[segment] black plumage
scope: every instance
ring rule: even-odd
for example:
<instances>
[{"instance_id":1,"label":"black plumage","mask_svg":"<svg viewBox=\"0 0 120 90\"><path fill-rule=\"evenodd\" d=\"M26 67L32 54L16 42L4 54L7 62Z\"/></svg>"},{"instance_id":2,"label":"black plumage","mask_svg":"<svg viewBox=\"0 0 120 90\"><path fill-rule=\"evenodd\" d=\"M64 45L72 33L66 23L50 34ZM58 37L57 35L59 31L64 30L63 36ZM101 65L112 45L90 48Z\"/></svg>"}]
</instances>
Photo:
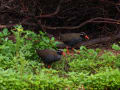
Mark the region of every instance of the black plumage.
<instances>
[{"instance_id":1,"label":"black plumage","mask_svg":"<svg viewBox=\"0 0 120 90\"><path fill-rule=\"evenodd\" d=\"M39 57L40 57L44 64L48 66L48 69L52 63L60 60L61 59L62 51L58 50L60 51L57 51L49 49L45 49L43 50L36 50L37 53Z\"/></svg>"},{"instance_id":2,"label":"black plumage","mask_svg":"<svg viewBox=\"0 0 120 90\"><path fill-rule=\"evenodd\" d=\"M72 47L76 44L87 39L89 39L86 33L82 32L80 33L71 33L61 34L60 37L61 42L62 41L67 45Z\"/></svg>"},{"instance_id":3,"label":"black plumage","mask_svg":"<svg viewBox=\"0 0 120 90\"><path fill-rule=\"evenodd\" d=\"M63 42L58 41L61 42L57 44L56 47L60 49L62 49L66 48L66 44Z\"/></svg>"},{"instance_id":4,"label":"black plumage","mask_svg":"<svg viewBox=\"0 0 120 90\"><path fill-rule=\"evenodd\" d=\"M85 39L89 39L89 38L86 33L82 32L80 33L71 33L61 34L60 36L60 40L64 42L64 44L68 45L66 46L67 52L67 54L70 54L69 49L70 48L72 47L72 50L74 50L73 46L79 43L80 42L84 41Z\"/></svg>"}]
</instances>

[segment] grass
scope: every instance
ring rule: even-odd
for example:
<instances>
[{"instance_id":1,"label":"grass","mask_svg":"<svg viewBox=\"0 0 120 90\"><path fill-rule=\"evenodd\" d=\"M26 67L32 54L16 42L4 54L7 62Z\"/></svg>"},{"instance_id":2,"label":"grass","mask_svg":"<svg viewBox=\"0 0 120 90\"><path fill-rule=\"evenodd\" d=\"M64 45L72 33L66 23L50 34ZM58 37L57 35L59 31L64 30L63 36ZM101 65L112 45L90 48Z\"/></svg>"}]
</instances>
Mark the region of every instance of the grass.
<instances>
[{"instance_id":1,"label":"grass","mask_svg":"<svg viewBox=\"0 0 120 90\"><path fill-rule=\"evenodd\" d=\"M74 90L78 89L85 90L83 89L90 90L118 90L120 87L120 59L120 55L115 55L111 52L105 51L105 53L100 56L99 55L101 49L95 49L97 50L90 49L85 48L87 47L81 46L79 50L75 50L75 52L74 56L67 55L66 57L62 57L61 61L56 62L53 64L51 69L49 69L45 68L43 63L42 63L35 50L38 49L43 49L48 48L57 49L55 44L58 44L53 37L51 39L47 37L45 33L41 32L37 34L31 31L25 30L24 29L21 25L16 25L13 30L9 31L6 27L1 33L0 31L0 89L3 90L7 89L10 90L39 90L39 89L43 90L64 89L69 90L67 89ZM120 50L120 46L116 44L113 44L112 47L115 50ZM15 42L11 41L9 37L9 36L13 35L15 39ZM76 53L79 51L79 54Z\"/></svg>"}]
</instances>

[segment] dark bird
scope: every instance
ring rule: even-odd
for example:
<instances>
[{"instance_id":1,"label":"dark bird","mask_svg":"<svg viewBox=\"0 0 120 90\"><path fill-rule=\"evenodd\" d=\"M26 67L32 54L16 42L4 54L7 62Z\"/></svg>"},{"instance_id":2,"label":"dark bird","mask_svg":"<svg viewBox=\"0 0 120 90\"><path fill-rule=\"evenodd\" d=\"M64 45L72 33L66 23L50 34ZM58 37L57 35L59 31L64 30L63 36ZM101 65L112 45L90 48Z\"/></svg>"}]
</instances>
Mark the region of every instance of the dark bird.
<instances>
[{"instance_id":1,"label":"dark bird","mask_svg":"<svg viewBox=\"0 0 120 90\"><path fill-rule=\"evenodd\" d=\"M82 32L80 33L71 33L61 34L60 37L61 42L62 41L67 45L66 50L67 48L67 54L69 54L69 50L68 49L69 47L68 46L72 47L82 41L87 40L85 39L89 39L89 38L86 33ZM72 49L73 49L74 48L72 48Z\"/></svg>"},{"instance_id":2,"label":"dark bird","mask_svg":"<svg viewBox=\"0 0 120 90\"><path fill-rule=\"evenodd\" d=\"M64 42L60 42L59 40L59 42L56 46L57 48L62 49L66 48L66 44Z\"/></svg>"},{"instance_id":3,"label":"dark bird","mask_svg":"<svg viewBox=\"0 0 120 90\"><path fill-rule=\"evenodd\" d=\"M41 59L45 65L46 66L49 68L50 68L52 63L60 60L61 59L62 51L60 50L57 51L49 49L46 49L42 50L36 50L36 51L38 55Z\"/></svg>"}]
</instances>

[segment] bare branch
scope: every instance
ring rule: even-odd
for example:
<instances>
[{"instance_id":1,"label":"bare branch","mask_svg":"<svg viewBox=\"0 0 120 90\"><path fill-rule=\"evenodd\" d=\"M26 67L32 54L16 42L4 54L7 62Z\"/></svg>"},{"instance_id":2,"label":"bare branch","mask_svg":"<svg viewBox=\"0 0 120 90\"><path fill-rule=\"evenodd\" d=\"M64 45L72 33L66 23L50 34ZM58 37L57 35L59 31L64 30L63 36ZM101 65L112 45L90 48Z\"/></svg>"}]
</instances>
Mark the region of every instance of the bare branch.
<instances>
[{"instance_id":1,"label":"bare branch","mask_svg":"<svg viewBox=\"0 0 120 90\"><path fill-rule=\"evenodd\" d=\"M53 27L42 25L44 28L49 29L55 30L58 29L69 29L69 30L81 28L83 26L89 23L94 23L92 22L99 23L108 23L115 24L119 24L120 22L119 20L111 19L112 18L108 18L96 17L98 18L93 18L86 21L82 23L77 26L69 27ZM99 20L103 20L104 21L99 21ZM97 22L97 20L98 20L98 21Z\"/></svg>"}]
</instances>

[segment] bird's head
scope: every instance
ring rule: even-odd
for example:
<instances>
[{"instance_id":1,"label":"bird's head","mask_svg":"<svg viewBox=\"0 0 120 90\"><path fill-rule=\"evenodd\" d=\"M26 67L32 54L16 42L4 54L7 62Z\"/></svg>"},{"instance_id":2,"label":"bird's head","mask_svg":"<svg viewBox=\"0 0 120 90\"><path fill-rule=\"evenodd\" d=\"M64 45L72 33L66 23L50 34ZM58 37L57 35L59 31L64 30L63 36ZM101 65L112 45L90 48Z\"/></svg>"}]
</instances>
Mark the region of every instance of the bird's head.
<instances>
[{"instance_id":1,"label":"bird's head","mask_svg":"<svg viewBox=\"0 0 120 90\"><path fill-rule=\"evenodd\" d=\"M57 52L58 55L62 55L63 51L62 49L58 49Z\"/></svg>"},{"instance_id":2,"label":"bird's head","mask_svg":"<svg viewBox=\"0 0 120 90\"><path fill-rule=\"evenodd\" d=\"M80 38L81 37L85 39L86 39L90 40L89 39L88 35L84 32L81 32L80 34Z\"/></svg>"}]
</instances>

